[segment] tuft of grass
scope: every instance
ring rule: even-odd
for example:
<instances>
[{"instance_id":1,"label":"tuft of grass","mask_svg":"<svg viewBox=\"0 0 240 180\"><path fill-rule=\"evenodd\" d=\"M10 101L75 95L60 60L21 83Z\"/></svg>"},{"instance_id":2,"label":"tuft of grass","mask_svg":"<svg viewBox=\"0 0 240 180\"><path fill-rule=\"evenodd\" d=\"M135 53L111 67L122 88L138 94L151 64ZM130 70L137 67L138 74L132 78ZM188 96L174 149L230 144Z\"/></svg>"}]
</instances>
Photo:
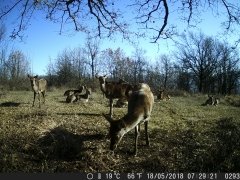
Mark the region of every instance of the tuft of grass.
<instances>
[{"instance_id":1,"label":"tuft of grass","mask_svg":"<svg viewBox=\"0 0 240 180\"><path fill-rule=\"evenodd\" d=\"M226 96L225 98L225 102L230 105L237 107L240 107L240 97L238 96Z\"/></svg>"}]
</instances>

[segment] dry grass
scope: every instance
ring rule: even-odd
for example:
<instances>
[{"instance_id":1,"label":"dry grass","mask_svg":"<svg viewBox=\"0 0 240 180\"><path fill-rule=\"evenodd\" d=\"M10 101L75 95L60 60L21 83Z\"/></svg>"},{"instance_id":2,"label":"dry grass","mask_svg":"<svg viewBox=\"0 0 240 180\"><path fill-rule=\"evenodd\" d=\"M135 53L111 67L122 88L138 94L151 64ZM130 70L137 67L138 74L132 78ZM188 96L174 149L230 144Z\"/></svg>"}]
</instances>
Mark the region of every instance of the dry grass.
<instances>
[{"instance_id":1,"label":"dry grass","mask_svg":"<svg viewBox=\"0 0 240 180\"><path fill-rule=\"evenodd\" d=\"M46 104L39 109L36 102L36 107L31 107L33 95L30 91L19 92L15 91L7 93L0 97L0 172L104 172L114 171L121 172L149 172L178 171L183 172L187 171L202 172L230 172L239 171L240 167L240 131L239 108L234 101L235 98L237 103L239 97L231 97L231 103L229 99L221 100L220 106L200 106L206 100L204 96L180 97L174 97L169 101L165 101L155 102L151 120L149 124L150 147L145 146L145 140L143 135L139 137L138 156L136 157L132 156L134 137L134 131L129 132L123 139L115 153L109 152L109 141L106 137L109 126L101 114L109 112L108 101L102 98L102 94L93 92L92 96L88 103L82 104L78 103L74 104L67 104L63 95L63 91L55 90L47 93ZM121 117L126 112L126 108L114 108L114 117ZM142 127L141 132L144 134Z\"/></svg>"}]
</instances>

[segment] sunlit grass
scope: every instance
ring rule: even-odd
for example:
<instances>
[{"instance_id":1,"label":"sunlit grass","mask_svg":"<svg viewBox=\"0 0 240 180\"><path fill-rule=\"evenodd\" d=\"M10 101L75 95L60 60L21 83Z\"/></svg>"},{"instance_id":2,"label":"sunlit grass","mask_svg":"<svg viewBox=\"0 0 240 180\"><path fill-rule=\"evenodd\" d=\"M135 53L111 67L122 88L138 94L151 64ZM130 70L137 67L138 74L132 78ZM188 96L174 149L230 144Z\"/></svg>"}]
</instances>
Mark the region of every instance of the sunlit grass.
<instances>
[{"instance_id":1,"label":"sunlit grass","mask_svg":"<svg viewBox=\"0 0 240 180\"><path fill-rule=\"evenodd\" d=\"M222 98L218 106L200 106L206 100L206 96L200 95L189 97L174 97L169 101L155 101L154 107L149 125L150 147L145 146L144 127L141 128L141 135L139 139L138 153L137 157L132 156L134 141L134 131L129 132L122 140L114 154L109 149L109 141L107 137L109 123L103 118L102 113L109 113L108 100L102 97L102 94L94 92L93 93L88 103L83 103L67 104L63 95L63 91L56 90L47 93L46 102L40 110L36 99L36 106L32 108L33 93L29 91L15 91L9 92L0 99L0 172L94 172L109 171L130 172L134 171L138 172L187 171L217 172L238 171L240 167L240 143L239 96ZM126 108L114 108L114 118L120 118L126 112Z\"/></svg>"}]
</instances>

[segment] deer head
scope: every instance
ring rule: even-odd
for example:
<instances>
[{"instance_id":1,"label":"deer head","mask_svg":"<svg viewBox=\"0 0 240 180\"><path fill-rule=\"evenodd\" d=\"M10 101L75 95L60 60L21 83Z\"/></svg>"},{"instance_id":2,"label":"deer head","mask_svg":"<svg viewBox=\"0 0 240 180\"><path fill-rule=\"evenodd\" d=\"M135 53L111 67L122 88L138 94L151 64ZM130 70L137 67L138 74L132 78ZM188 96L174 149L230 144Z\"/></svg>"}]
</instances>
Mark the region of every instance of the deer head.
<instances>
[{"instance_id":1,"label":"deer head","mask_svg":"<svg viewBox=\"0 0 240 180\"><path fill-rule=\"evenodd\" d=\"M108 115L103 114L103 115L110 124L109 134L108 135L110 138L110 150L114 150L118 147L117 146L126 132L123 130L122 129L124 126L123 122L120 120L113 120L113 118Z\"/></svg>"}]
</instances>

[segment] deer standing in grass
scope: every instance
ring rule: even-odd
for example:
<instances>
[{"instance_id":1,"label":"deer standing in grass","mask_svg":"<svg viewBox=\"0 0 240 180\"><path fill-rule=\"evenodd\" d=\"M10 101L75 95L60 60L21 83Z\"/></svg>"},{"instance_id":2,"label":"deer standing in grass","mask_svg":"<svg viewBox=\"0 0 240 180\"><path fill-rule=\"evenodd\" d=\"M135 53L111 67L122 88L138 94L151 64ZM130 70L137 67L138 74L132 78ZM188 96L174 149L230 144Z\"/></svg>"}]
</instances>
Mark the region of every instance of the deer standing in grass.
<instances>
[{"instance_id":1,"label":"deer standing in grass","mask_svg":"<svg viewBox=\"0 0 240 180\"><path fill-rule=\"evenodd\" d=\"M118 120L113 120L110 116L106 115L103 116L109 121L110 125L109 135L110 137L110 149L114 151L117 147L123 136L128 132L134 128L135 128L135 142L134 153L135 157L137 154L137 146L139 134L140 123L144 122L145 128L146 143L148 146L150 145L148 133L148 121L149 121L153 106L154 101L154 97L152 92L150 88L147 84L141 83L137 86L135 86L129 100L128 105L128 111L126 115L120 119Z\"/></svg>"},{"instance_id":2,"label":"deer standing in grass","mask_svg":"<svg viewBox=\"0 0 240 180\"><path fill-rule=\"evenodd\" d=\"M43 99L43 103L45 103L45 96L46 92L47 82L45 79L38 79L38 75L34 76L30 76L28 73L28 77L30 80L31 86L34 93L34 97L32 106L34 106L35 102L36 94L38 94L39 106L40 109L41 105L41 97L40 97L42 93Z\"/></svg>"},{"instance_id":3,"label":"deer standing in grass","mask_svg":"<svg viewBox=\"0 0 240 180\"><path fill-rule=\"evenodd\" d=\"M113 99L126 98L128 101L130 94L130 93L132 90L132 86L126 82L120 79L119 82L108 82L106 81L107 75L101 76L96 75L95 77L99 80L100 84L100 88L101 90L104 94L109 100L110 111L109 113L112 118L113 110Z\"/></svg>"}]
</instances>

